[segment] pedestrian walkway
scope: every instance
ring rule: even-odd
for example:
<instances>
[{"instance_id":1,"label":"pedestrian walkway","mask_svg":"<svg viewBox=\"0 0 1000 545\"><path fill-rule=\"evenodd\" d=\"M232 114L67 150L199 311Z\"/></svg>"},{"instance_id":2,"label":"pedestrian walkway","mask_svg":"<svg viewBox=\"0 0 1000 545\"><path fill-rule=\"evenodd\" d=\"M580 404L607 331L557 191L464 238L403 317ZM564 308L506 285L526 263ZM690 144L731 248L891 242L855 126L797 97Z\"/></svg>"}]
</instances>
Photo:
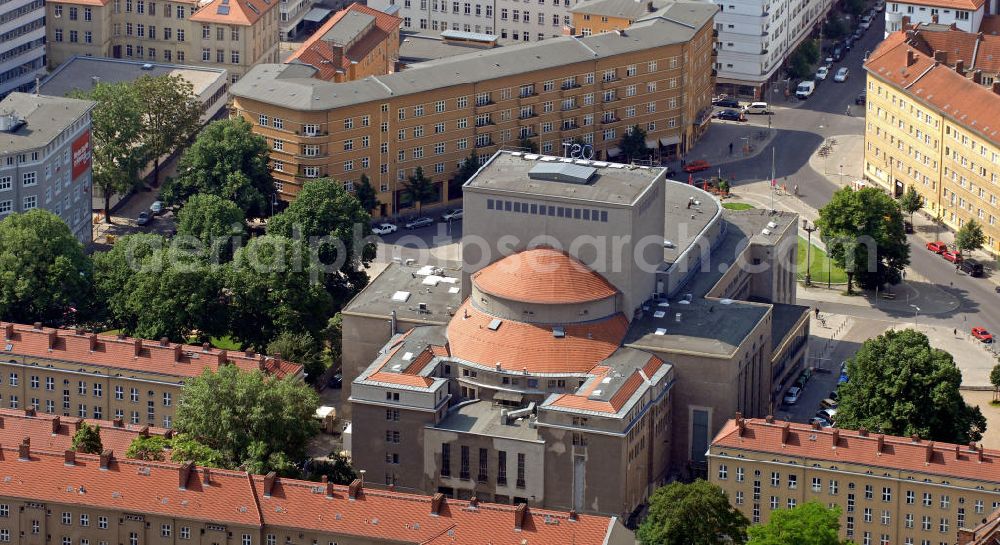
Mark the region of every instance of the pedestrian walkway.
<instances>
[{"instance_id":1,"label":"pedestrian walkway","mask_svg":"<svg viewBox=\"0 0 1000 545\"><path fill-rule=\"evenodd\" d=\"M824 146L820 146L810 157L809 166L816 172L823 175L832 183L840 187L850 186L853 180L863 180L864 146L864 135L852 135L838 135L829 138L823 143L829 145L828 151L823 153Z\"/></svg>"},{"instance_id":2,"label":"pedestrian walkway","mask_svg":"<svg viewBox=\"0 0 1000 545\"><path fill-rule=\"evenodd\" d=\"M704 135L699 139L697 145L684 157L686 164L699 159L706 161L713 167L702 174L706 176L717 175L716 167L732 162L739 161L757 156L766 148L775 137L777 130L767 126L768 116L750 116L751 121L741 123L713 120ZM677 177L686 176L681 170L680 161L669 163L678 172Z\"/></svg>"}]
</instances>

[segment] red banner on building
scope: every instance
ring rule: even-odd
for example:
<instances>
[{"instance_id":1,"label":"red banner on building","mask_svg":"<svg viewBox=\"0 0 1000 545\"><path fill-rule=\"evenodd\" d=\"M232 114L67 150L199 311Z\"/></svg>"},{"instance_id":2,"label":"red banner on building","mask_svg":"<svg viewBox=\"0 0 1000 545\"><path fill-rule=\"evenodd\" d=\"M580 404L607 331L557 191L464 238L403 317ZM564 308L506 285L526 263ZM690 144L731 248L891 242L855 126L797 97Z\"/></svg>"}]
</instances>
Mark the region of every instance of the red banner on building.
<instances>
[{"instance_id":1,"label":"red banner on building","mask_svg":"<svg viewBox=\"0 0 1000 545\"><path fill-rule=\"evenodd\" d=\"M90 132L89 130L76 139L72 144L72 179L76 179L90 168L91 164L92 153L90 139Z\"/></svg>"}]
</instances>

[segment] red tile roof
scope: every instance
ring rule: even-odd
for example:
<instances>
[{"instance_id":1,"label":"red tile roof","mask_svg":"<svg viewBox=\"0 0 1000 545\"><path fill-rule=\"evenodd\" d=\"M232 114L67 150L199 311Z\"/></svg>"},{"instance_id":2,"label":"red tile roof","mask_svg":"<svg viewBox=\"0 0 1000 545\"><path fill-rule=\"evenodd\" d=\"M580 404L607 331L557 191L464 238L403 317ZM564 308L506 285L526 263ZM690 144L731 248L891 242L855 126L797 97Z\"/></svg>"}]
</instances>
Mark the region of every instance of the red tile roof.
<instances>
[{"instance_id":1,"label":"red tile roof","mask_svg":"<svg viewBox=\"0 0 1000 545\"><path fill-rule=\"evenodd\" d=\"M564 325L564 338L555 338L551 324L533 324L505 319L495 331L487 329L494 317L477 309L467 300L458 310L447 327L447 336L450 352L453 357L490 367L500 363L503 369L516 372L526 369L531 373L586 373L620 347L628 326L626 318L620 313L604 319L590 322Z\"/></svg>"},{"instance_id":2,"label":"red tile roof","mask_svg":"<svg viewBox=\"0 0 1000 545\"><path fill-rule=\"evenodd\" d=\"M982 32L986 35L1000 35L1000 15L986 15L983 19L980 25L980 32Z\"/></svg>"},{"instance_id":3,"label":"red tile roof","mask_svg":"<svg viewBox=\"0 0 1000 545\"><path fill-rule=\"evenodd\" d=\"M945 53L943 64L954 67L959 60L963 61L966 76L970 70L980 69L988 74L1000 71L1000 36L983 33L970 33L955 29L943 30L932 29L921 25L916 27L910 43L920 49L927 55L933 58L934 52L939 51Z\"/></svg>"},{"instance_id":4,"label":"red tile roof","mask_svg":"<svg viewBox=\"0 0 1000 545\"><path fill-rule=\"evenodd\" d=\"M31 449L28 460L19 460L19 448L0 448L0 495L29 501L48 502L252 527L261 530L284 528L320 532L404 544L513 545L534 544L601 545L617 522L615 518L586 515L571 515L564 512L482 503L474 506L468 501L442 500L437 514L432 514L432 497L360 488L352 499L348 487L262 476L250 476L244 472L210 469L208 485L202 482L203 474L197 467L188 473L181 488L183 465L113 459L102 472L98 456L76 454L74 465L67 465L63 454Z\"/></svg>"},{"instance_id":5,"label":"red tile roof","mask_svg":"<svg viewBox=\"0 0 1000 545\"><path fill-rule=\"evenodd\" d=\"M863 435L858 431L829 429L814 429L811 425L776 421L770 424L761 419L743 419L744 427L741 434L738 420L729 420L712 442L711 453L716 454L729 448L832 462L861 464L875 467L920 473L926 473L996 483L1000 483L1000 451L943 443L869 433ZM782 441L783 427L787 424L789 428L787 440ZM880 452L878 448L880 437L883 445Z\"/></svg>"},{"instance_id":6,"label":"red tile roof","mask_svg":"<svg viewBox=\"0 0 1000 545\"><path fill-rule=\"evenodd\" d=\"M904 0L904 4L920 5L948 9L966 10L973 11L977 10L984 5L986 0Z\"/></svg>"},{"instance_id":7,"label":"red tile roof","mask_svg":"<svg viewBox=\"0 0 1000 545\"><path fill-rule=\"evenodd\" d=\"M368 55L379 43L392 36L402 23L402 18L353 2L351 5L335 14L305 41L285 62L297 61L311 66L317 69L316 78L329 81L333 79L338 70L347 71L353 61L359 61ZM355 43L350 46L346 52L341 50L339 54L329 42L323 39L327 33L347 15L352 12L365 14L375 17L374 27Z\"/></svg>"},{"instance_id":8,"label":"red tile roof","mask_svg":"<svg viewBox=\"0 0 1000 545\"><path fill-rule=\"evenodd\" d=\"M252 25L266 13L275 7L280 0L213 0L199 9L196 13L190 16L191 21L202 23L210 23L248 26Z\"/></svg>"},{"instance_id":9,"label":"red tile roof","mask_svg":"<svg viewBox=\"0 0 1000 545\"><path fill-rule=\"evenodd\" d=\"M1000 145L1000 96L958 73L946 65L938 64L920 49L908 43L904 31L892 34L878 46L865 64L865 68L876 77L891 84L911 97L956 123L990 140L996 145Z\"/></svg>"},{"instance_id":10,"label":"red tile roof","mask_svg":"<svg viewBox=\"0 0 1000 545\"><path fill-rule=\"evenodd\" d=\"M301 365L261 355L170 343L163 343L131 338L102 335L72 330L40 328L0 321L0 335L4 336L0 344L0 357L7 355L34 357L166 375L177 377L192 377L200 375L205 369L216 371L221 363L231 363L246 371L258 369L278 377L301 374Z\"/></svg>"},{"instance_id":11,"label":"red tile roof","mask_svg":"<svg viewBox=\"0 0 1000 545\"><path fill-rule=\"evenodd\" d=\"M665 363L656 356L650 356L649 362L640 370L634 371L620 386L613 396L607 401L593 400L588 398L602 383L602 379L608 375L611 371L610 367L602 366L595 367L592 371L595 375L594 379L588 387L572 394L561 394L548 405L558 407L614 414L618 412L646 380L650 379Z\"/></svg>"},{"instance_id":12,"label":"red tile roof","mask_svg":"<svg viewBox=\"0 0 1000 545\"><path fill-rule=\"evenodd\" d=\"M575 258L564 252L550 248L534 248L504 258L482 269L473 276L473 282L482 291L508 300L544 304L567 304L597 301L614 296L619 291L603 277Z\"/></svg>"},{"instance_id":13,"label":"red tile roof","mask_svg":"<svg viewBox=\"0 0 1000 545\"><path fill-rule=\"evenodd\" d=\"M32 447L38 449L59 452L72 448L72 438L82 422L100 426L102 444L105 449L109 449L123 456L129 445L144 429L151 435L166 435L168 429L124 424L117 428L112 421L84 419L41 413L29 414L26 410L0 409L0 444L7 445L18 444L25 438L29 439Z\"/></svg>"}]
</instances>

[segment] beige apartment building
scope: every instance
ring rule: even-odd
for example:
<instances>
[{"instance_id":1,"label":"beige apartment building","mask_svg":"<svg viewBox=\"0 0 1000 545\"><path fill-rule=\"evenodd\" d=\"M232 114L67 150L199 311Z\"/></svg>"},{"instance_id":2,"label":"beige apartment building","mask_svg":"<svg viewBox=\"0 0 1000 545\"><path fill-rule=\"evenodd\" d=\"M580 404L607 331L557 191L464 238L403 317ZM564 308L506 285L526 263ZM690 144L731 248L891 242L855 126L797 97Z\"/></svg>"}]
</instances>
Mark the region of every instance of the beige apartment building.
<instances>
[{"instance_id":1,"label":"beige apartment building","mask_svg":"<svg viewBox=\"0 0 1000 545\"><path fill-rule=\"evenodd\" d=\"M914 545L950 545L970 536L959 529L976 527L1000 507L1000 474L994 465L1000 463L1000 452L984 449L979 445L956 445L903 437L777 421L772 418L747 420L738 414L716 436L709 451L709 480L723 488L730 500L752 523L767 523L772 512L812 501L841 508L841 536L856 543Z\"/></svg>"},{"instance_id":2,"label":"beige apartment building","mask_svg":"<svg viewBox=\"0 0 1000 545\"><path fill-rule=\"evenodd\" d=\"M233 84L256 64L278 61L278 0L194 0L168 1L142 0L54 0L46 3L48 63L52 69L75 56L109 57L128 60L171 63L226 69Z\"/></svg>"},{"instance_id":3,"label":"beige apartment building","mask_svg":"<svg viewBox=\"0 0 1000 545\"><path fill-rule=\"evenodd\" d=\"M255 132L266 138L271 149L271 164L281 198L289 201L308 180L326 175L343 181L349 190L363 173L371 180L381 201L375 216L394 215L413 206L402 184L419 168L438 185L437 201L456 199L463 181L455 178L459 165L475 152L482 163L499 148L516 148L526 139L543 154L563 155L563 144L577 140L592 146L597 159L617 157L620 138L636 124L647 132L647 145L668 155L684 154L700 136L710 120L713 46L711 20L718 8L710 3L680 1L650 15L623 32L582 38L565 36L535 43L489 49L413 65L402 72L339 84L316 79L316 69L298 64L260 65L232 89L234 112L253 123Z\"/></svg>"},{"instance_id":4,"label":"beige apartment building","mask_svg":"<svg viewBox=\"0 0 1000 545\"><path fill-rule=\"evenodd\" d=\"M871 55L866 63L867 77L866 135L864 173L866 179L898 197L911 186L922 196L925 211L955 231L974 218L982 227L987 240L983 249L995 255L1000 254L1000 207L998 203L1000 176L1000 106L1000 36L968 33L931 23L892 33Z\"/></svg>"},{"instance_id":5,"label":"beige apartment building","mask_svg":"<svg viewBox=\"0 0 1000 545\"><path fill-rule=\"evenodd\" d=\"M257 369L277 377L301 375L301 365L262 355L213 349L206 345L200 347L114 336L99 335L81 330L63 330L0 322L3 347L0 357L0 404L11 409L28 409L41 413L86 419L121 420L125 423L170 428L184 383L207 369L216 370L222 365L233 364L245 370Z\"/></svg>"}]
</instances>

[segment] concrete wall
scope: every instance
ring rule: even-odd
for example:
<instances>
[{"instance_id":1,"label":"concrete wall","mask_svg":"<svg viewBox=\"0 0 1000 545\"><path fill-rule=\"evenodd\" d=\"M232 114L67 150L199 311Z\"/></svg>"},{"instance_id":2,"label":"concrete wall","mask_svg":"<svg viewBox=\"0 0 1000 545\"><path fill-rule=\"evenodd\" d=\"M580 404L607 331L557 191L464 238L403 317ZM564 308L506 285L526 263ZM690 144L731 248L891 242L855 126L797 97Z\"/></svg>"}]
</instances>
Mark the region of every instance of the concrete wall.
<instances>
[{"instance_id":1,"label":"concrete wall","mask_svg":"<svg viewBox=\"0 0 1000 545\"><path fill-rule=\"evenodd\" d=\"M366 469L366 480L383 485L394 484L398 490L411 492L416 491L434 492L424 490L424 453L423 448L425 427L435 423L438 413L413 410L387 403L378 404L352 403L352 425L355 432L352 441L352 459L355 470ZM398 411L399 420L393 420L386 411ZM399 443L394 442L393 432L399 432Z\"/></svg>"},{"instance_id":2,"label":"concrete wall","mask_svg":"<svg viewBox=\"0 0 1000 545\"><path fill-rule=\"evenodd\" d=\"M617 295L595 302L576 304L555 305L549 304L534 304L502 299L481 291L473 285L471 298L475 305L491 315L501 319L520 321L543 324L567 324L590 321L611 316L621 311L621 296Z\"/></svg>"}]
</instances>

